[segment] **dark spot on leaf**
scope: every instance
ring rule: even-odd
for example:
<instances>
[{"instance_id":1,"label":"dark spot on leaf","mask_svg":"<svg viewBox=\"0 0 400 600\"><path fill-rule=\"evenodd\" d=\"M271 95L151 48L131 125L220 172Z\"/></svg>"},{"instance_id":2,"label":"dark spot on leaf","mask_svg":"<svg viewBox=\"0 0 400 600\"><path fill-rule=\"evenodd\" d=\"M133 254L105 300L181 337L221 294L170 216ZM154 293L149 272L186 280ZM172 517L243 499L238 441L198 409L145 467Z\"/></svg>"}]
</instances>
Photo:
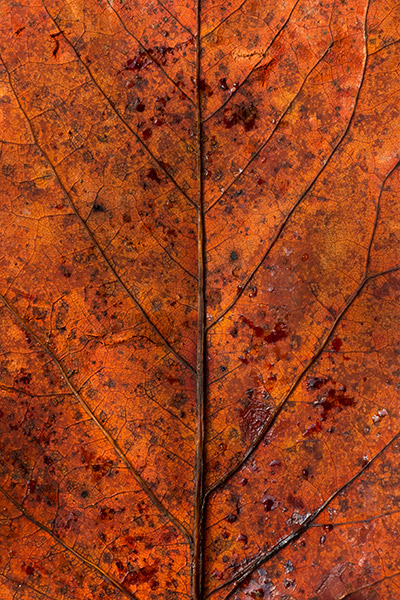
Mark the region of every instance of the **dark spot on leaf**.
<instances>
[{"instance_id":1,"label":"dark spot on leaf","mask_svg":"<svg viewBox=\"0 0 400 600\"><path fill-rule=\"evenodd\" d=\"M334 351L338 352L342 346L343 344L342 340L338 337L337 337L332 340L332 347Z\"/></svg>"},{"instance_id":2,"label":"dark spot on leaf","mask_svg":"<svg viewBox=\"0 0 400 600\"><path fill-rule=\"evenodd\" d=\"M329 379L328 377L313 377L309 379L308 379L306 387L307 387L307 390L314 391L319 389L330 380Z\"/></svg>"},{"instance_id":3,"label":"dark spot on leaf","mask_svg":"<svg viewBox=\"0 0 400 600\"><path fill-rule=\"evenodd\" d=\"M232 113L230 108L226 108L224 111L223 121L226 128L229 129L235 125L239 123L244 127L245 131L249 131L253 129L258 115L258 111L256 107L251 101L250 105L243 102L235 107Z\"/></svg>"},{"instance_id":4,"label":"dark spot on leaf","mask_svg":"<svg viewBox=\"0 0 400 600\"><path fill-rule=\"evenodd\" d=\"M229 513L225 518L226 521L230 523L237 521L238 517L233 513Z\"/></svg>"},{"instance_id":5,"label":"dark spot on leaf","mask_svg":"<svg viewBox=\"0 0 400 600\"><path fill-rule=\"evenodd\" d=\"M278 505L276 498L271 495L267 493L264 493L262 499L262 504L263 502L265 512L269 512L276 509Z\"/></svg>"},{"instance_id":6,"label":"dark spot on leaf","mask_svg":"<svg viewBox=\"0 0 400 600\"><path fill-rule=\"evenodd\" d=\"M27 386L31 383L32 379L32 375L28 372L26 372L23 368L19 373L14 379L14 383L17 387L20 386Z\"/></svg>"},{"instance_id":7,"label":"dark spot on leaf","mask_svg":"<svg viewBox=\"0 0 400 600\"><path fill-rule=\"evenodd\" d=\"M158 175L156 170L154 168L150 168L148 172L147 173L147 177L152 180L158 183L159 185L161 182L161 180Z\"/></svg>"}]
</instances>

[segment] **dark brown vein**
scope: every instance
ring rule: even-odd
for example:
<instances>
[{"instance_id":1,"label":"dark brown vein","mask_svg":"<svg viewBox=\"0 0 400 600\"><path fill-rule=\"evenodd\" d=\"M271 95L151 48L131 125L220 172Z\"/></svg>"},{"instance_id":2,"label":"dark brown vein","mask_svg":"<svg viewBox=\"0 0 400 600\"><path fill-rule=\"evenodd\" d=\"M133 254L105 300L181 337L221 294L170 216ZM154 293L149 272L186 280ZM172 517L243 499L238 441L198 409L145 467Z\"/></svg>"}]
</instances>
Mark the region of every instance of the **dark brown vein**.
<instances>
[{"instance_id":1,"label":"dark brown vein","mask_svg":"<svg viewBox=\"0 0 400 600\"><path fill-rule=\"evenodd\" d=\"M121 448L108 431L99 420L73 384L68 374L58 358L27 323L22 318L4 296L0 293L0 298L9 311L20 325L38 344L48 355L57 367L63 379L73 395L86 413L100 430L109 442L118 456L139 485L162 514L172 522L183 535L190 545L192 544L192 537L185 527L160 501L149 486L129 460Z\"/></svg>"},{"instance_id":2,"label":"dark brown vein","mask_svg":"<svg viewBox=\"0 0 400 600\"><path fill-rule=\"evenodd\" d=\"M224 600L228 600L239 588L242 582L258 568L276 555L283 549L298 538L307 531L318 516L331 504L333 500L347 488L351 486L354 482L380 458L392 444L400 438L400 430L356 473L325 500L320 507L308 516L298 529L279 541L278 543L269 550L260 554L241 571L237 572L233 577L208 593L206 597L213 595L218 591L234 583L236 583L232 590L228 593Z\"/></svg>"},{"instance_id":3,"label":"dark brown vein","mask_svg":"<svg viewBox=\"0 0 400 600\"><path fill-rule=\"evenodd\" d=\"M19 580L14 579L8 575L3 574L2 577L7 581L17 585L19 589L23 586L41 596L48 599L49 600L60 600L36 588L25 581Z\"/></svg>"},{"instance_id":4,"label":"dark brown vein","mask_svg":"<svg viewBox=\"0 0 400 600\"><path fill-rule=\"evenodd\" d=\"M275 410L267 420L253 442L246 451L240 460L223 476L217 481L209 487L205 494L205 503L211 494L225 485L242 467L254 453L259 446L265 436L275 423L278 417L294 392L298 387L305 375L318 359L326 347L337 326L353 304L369 281L376 278L399 270L400 267L395 267L379 273L370 275L364 278L350 297L338 315L325 335L321 344L311 359L305 366L296 378L286 394L280 402Z\"/></svg>"},{"instance_id":5,"label":"dark brown vein","mask_svg":"<svg viewBox=\"0 0 400 600\"><path fill-rule=\"evenodd\" d=\"M164 10L184 29L193 37L195 37L195 36L189 27L185 26L172 11L165 6L161 1L162 0L157 0L157 1Z\"/></svg>"},{"instance_id":6,"label":"dark brown vein","mask_svg":"<svg viewBox=\"0 0 400 600\"><path fill-rule=\"evenodd\" d=\"M280 124L284 118L290 111L298 98L311 75L324 59L332 47L333 46L333 42L330 44L307 74L298 90L286 108L281 114L267 139L261 144L256 152L254 152L246 164L240 172L240 174L231 181L218 198L207 207L206 213L210 211L215 205L219 203L235 183L241 179L247 171L249 167L266 146L275 134Z\"/></svg>"},{"instance_id":7,"label":"dark brown vein","mask_svg":"<svg viewBox=\"0 0 400 600\"><path fill-rule=\"evenodd\" d=\"M196 7L196 111L197 146L198 205L197 241L198 255L198 318L197 341L196 388L196 448L194 486L194 525L193 529L194 547L191 568L191 591L193 600L203 600L204 574L204 525L205 513L203 509L204 495L205 427L206 383L206 359L207 353L206 330L206 282L205 249L204 187L203 144L203 129L201 83L201 0L197 0Z\"/></svg>"},{"instance_id":8,"label":"dark brown vein","mask_svg":"<svg viewBox=\"0 0 400 600\"><path fill-rule=\"evenodd\" d=\"M133 600L138 600L137 596L129 591L111 576L106 573L98 566L89 559L67 544L49 528L27 512L14 498L10 496L4 488L0 486L0 491L23 515L27 519L41 530L44 531L66 550L81 562L97 572L101 577L114 587L118 589L124 596Z\"/></svg>"},{"instance_id":9,"label":"dark brown vein","mask_svg":"<svg viewBox=\"0 0 400 600\"><path fill-rule=\"evenodd\" d=\"M369 523L375 520L383 519L392 515L398 514L400 513L400 509L394 510L385 512L380 514L365 518L349 521L335 521L334 523L328 522L330 523L321 523L315 524L315 523L310 527L317 528L323 528L331 524L334 527L342 527L357 524Z\"/></svg>"},{"instance_id":10,"label":"dark brown vein","mask_svg":"<svg viewBox=\"0 0 400 600\"><path fill-rule=\"evenodd\" d=\"M399 576L400 572L395 572L397 573L383 577L382 578L364 586L357 588L357 589L347 593L343 596L340 597L339 600L351 600L354 595L364 590L369 589L383 582L394 578Z\"/></svg>"},{"instance_id":11,"label":"dark brown vein","mask_svg":"<svg viewBox=\"0 0 400 600\"><path fill-rule=\"evenodd\" d=\"M371 52L370 51L369 56L373 56L386 49L387 48L397 44L400 43L400 40L396 40L394 41L382 46L373 52Z\"/></svg>"},{"instance_id":12,"label":"dark brown vein","mask_svg":"<svg viewBox=\"0 0 400 600\"><path fill-rule=\"evenodd\" d=\"M10 74L7 69L9 84L18 105L26 120L35 144L46 160L58 184L61 188L71 207L75 215L83 226L100 256L106 263L108 267L120 285L132 301L154 333L161 341L168 350L174 355L177 360L194 373L195 369L190 363L174 349L151 319L145 310L123 281L115 269L110 260L100 246L93 233L77 209L70 194L63 183L48 155L40 145L30 120L17 95ZM5 66L4 60L0 58Z\"/></svg>"},{"instance_id":13,"label":"dark brown vein","mask_svg":"<svg viewBox=\"0 0 400 600\"><path fill-rule=\"evenodd\" d=\"M388 180L397 169L400 165L400 159L388 172L384 178L382 182L377 200L376 207L375 219L373 225L369 243L367 251L367 255L365 268L365 272L364 276L367 277L369 270L370 263L371 259L371 255L372 247L375 237L380 215L381 198L384 191L384 188Z\"/></svg>"},{"instance_id":14,"label":"dark brown vein","mask_svg":"<svg viewBox=\"0 0 400 600\"><path fill-rule=\"evenodd\" d=\"M230 13L215 26L214 28L203 35L202 40L203 41L208 37L210 36L218 29L228 20L234 15L242 9L245 4L246 4L247 0L243 0L241 4L234 10Z\"/></svg>"},{"instance_id":15,"label":"dark brown vein","mask_svg":"<svg viewBox=\"0 0 400 600\"><path fill-rule=\"evenodd\" d=\"M283 32L286 28L300 0L296 0L287 18L281 27L273 37L271 41L259 60L255 63L241 83L240 83L230 95L220 106L204 119L204 123L216 115L219 111L223 109L227 104L236 94L243 86L247 82L251 75L257 68L265 58L267 54L277 39Z\"/></svg>"},{"instance_id":16,"label":"dark brown vein","mask_svg":"<svg viewBox=\"0 0 400 600\"><path fill-rule=\"evenodd\" d=\"M122 18L112 5L110 1L111 0L107 0L108 5L112 11L118 19L122 27L135 41L148 58L159 68L164 75L186 98L190 102L192 106L194 106L194 102L191 97L187 95L185 91L171 78L163 67L154 57L151 53L140 41L132 32L126 25Z\"/></svg>"},{"instance_id":17,"label":"dark brown vein","mask_svg":"<svg viewBox=\"0 0 400 600\"><path fill-rule=\"evenodd\" d=\"M208 330L215 326L235 305L246 290L254 277L261 267L277 242L290 219L304 199L308 195L324 172L339 147L347 135L353 122L358 104L362 88L365 79L368 61L367 50L366 25L367 25L366 16L364 26L365 54L361 75L360 82L355 98L353 109L347 124L342 134L332 149L330 154L323 164L320 169L306 188L292 207L277 230L265 253L257 265L253 269L236 296L231 302L213 322L208 325ZM367 7L366 15L369 12Z\"/></svg>"},{"instance_id":18,"label":"dark brown vein","mask_svg":"<svg viewBox=\"0 0 400 600\"><path fill-rule=\"evenodd\" d=\"M143 225L143 226L152 238L165 253L170 259L173 262L181 269L190 277L196 281L197 281L197 275L195 275L188 270L175 258L173 256L160 242L156 236L152 233L151 228L147 226L146 222L139 216Z\"/></svg>"},{"instance_id":19,"label":"dark brown vein","mask_svg":"<svg viewBox=\"0 0 400 600\"><path fill-rule=\"evenodd\" d=\"M88 75L90 79L96 88L101 94L112 109L114 113L123 124L132 134L141 146L167 177L191 205L198 211L198 207L196 204L177 182L174 178L168 171L161 160L157 158L147 145L144 142L140 136L138 135L119 111L113 101L108 96L93 75L88 65L84 62L79 53L67 36L65 34L59 27L57 23L48 10L43 0L42 0L42 4L49 18L57 29L64 40L73 51L77 57L78 61L82 66Z\"/></svg>"}]
</instances>

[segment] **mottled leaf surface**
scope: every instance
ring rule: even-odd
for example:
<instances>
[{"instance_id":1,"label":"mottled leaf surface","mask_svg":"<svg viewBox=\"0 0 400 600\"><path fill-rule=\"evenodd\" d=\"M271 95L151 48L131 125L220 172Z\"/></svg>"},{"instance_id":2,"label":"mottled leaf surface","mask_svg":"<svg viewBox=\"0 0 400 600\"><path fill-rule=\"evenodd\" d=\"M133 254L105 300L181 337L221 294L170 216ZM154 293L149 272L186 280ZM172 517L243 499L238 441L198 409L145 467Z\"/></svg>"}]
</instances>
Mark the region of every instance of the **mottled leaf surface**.
<instances>
[{"instance_id":1,"label":"mottled leaf surface","mask_svg":"<svg viewBox=\"0 0 400 600\"><path fill-rule=\"evenodd\" d=\"M1 143L0 342L1 442L0 597L5 600L249 600L392 600L400 596L400 562L397 550L400 527L400 107L400 7L390 0L226 0L25 0L4 0L0 6L0 95Z\"/></svg>"}]
</instances>

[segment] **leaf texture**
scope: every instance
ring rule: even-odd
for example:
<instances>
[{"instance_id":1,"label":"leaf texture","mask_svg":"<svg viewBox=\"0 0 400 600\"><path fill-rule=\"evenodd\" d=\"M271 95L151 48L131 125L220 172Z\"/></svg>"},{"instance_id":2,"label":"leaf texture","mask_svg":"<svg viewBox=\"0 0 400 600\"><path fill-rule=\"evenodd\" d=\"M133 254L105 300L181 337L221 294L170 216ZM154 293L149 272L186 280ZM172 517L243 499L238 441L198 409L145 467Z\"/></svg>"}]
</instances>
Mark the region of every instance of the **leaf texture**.
<instances>
[{"instance_id":1,"label":"leaf texture","mask_svg":"<svg viewBox=\"0 0 400 600\"><path fill-rule=\"evenodd\" d=\"M0 264L1 438L0 597L5 600L229 600L392 600L400 596L400 561L396 552L400 523L400 331L399 6L390 0L227 0L224 4L213 0L5 0L0 7L1 222Z\"/></svg>"}]
</instances>

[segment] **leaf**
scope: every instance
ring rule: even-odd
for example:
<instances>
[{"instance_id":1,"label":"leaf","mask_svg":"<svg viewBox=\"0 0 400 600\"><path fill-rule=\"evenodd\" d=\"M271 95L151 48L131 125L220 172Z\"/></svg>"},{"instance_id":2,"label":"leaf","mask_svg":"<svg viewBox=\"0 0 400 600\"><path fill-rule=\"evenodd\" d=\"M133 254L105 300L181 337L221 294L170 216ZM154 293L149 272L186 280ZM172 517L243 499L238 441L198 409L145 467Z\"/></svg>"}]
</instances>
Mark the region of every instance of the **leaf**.
<instances>
[{"instance_id":1,"label":"leaf","mask_svg":"<svg viewBox=\"0 0 400 600\"><path fill-rule=\"evenodd\" d=\"M388 600L398 596L400 569L398 554L400 419L398 392L400 384L399 165L400 124L398 74L400 62L399 5L387 0L341 2L329 0L198 2L111 0L48 0L20 3L9 0L1 4L1 289L1 597L7 600L181 599Z\"/></svg>"}]
</instances>

